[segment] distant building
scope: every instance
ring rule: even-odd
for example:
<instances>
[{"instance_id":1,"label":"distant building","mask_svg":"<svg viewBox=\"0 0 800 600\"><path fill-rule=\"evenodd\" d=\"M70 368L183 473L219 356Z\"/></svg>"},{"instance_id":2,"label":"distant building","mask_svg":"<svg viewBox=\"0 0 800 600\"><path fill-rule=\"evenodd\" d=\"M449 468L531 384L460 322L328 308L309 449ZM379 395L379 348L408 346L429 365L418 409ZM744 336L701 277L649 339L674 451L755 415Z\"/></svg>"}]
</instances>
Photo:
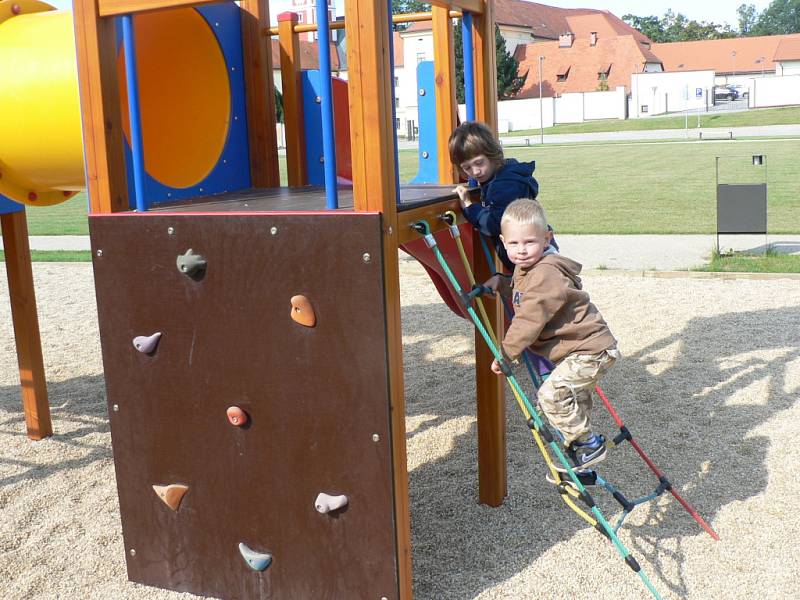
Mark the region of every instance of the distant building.
<instances>
[{"instance_id":1,"label":"distant building","mask_svg":"<svg viewBox=\"0 0 800 600\"><path fill-rule=\"evenodd\" d=\"M270 10L271 20L275 23L275 17L282 12L292 12L297 13L301 24L313 24L317 23L317 0L273 0L270 4ZM329 22L335 20L336 8L335 0L327 0ZM307 32L300 35L301 40L312 42L316 40L317 36L316 32Z\"/></svg>"}]
</instances>

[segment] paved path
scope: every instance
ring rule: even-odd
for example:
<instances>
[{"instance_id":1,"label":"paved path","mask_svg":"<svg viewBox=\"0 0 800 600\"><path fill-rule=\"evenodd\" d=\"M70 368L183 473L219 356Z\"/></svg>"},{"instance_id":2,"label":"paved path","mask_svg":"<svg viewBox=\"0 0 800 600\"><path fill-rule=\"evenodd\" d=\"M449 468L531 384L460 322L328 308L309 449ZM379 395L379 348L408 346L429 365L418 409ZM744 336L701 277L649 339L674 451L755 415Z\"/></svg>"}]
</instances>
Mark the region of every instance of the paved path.
<instances>
[{"instance_id":1,"label":"paved path","mask_svg":"<svg viewBox=\"0 0 800 600\"><path fill-rule=\"evenodd\" d=\"M657 270L664 271L689 269L707 262L716 243L714 235L570 235L558 234L557 239L563 253L581 263L588 269L603 268L621 270ZM37 250L90 250L88 236L31 236L30 241L31 248ZM720 243L723 250L730 248L738 250L763 251L765 242L764 236L721 236ZM800 255L800 235L771 235L766 241L779 251Z\"/></svg>"},{"instance_id":2,"label":"paved path","mask_svg":"<svg viewBox=\"0 0 800 600\"><path fill-rule=\"evenodd\" d=\"M544 134L545 145L562 143L618 141L640 141L674 139L679 140L684 139L699 140L701 132L704 139L715 139L727 136L729 131L733 133L733 138L752 137L800 137L800 124L741 127L732 127L698 128L692 125L692 120L690 116L688 129L673 129L563 134ZM516 146L539 145L540 136L536 133L520 136L512 134L500 136L505 146ZM418 142L398 141L399 149L409 149L418 147Z\"/></svg>"}]
</instances>

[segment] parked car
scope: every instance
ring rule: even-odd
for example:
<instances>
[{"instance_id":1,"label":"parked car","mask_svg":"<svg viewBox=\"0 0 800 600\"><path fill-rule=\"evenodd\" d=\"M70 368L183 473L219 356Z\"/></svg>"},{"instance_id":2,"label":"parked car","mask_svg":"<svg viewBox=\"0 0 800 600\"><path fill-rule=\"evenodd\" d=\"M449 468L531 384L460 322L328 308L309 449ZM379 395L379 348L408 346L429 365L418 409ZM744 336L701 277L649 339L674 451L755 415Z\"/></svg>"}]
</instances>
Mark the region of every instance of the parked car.
<instances>
[{"instance_id":1,"label":"parked car","mask_svg":"<svg viewBox=\"0 0 800 600\"><path fill-rule=\"evenodd\" d=\"M730 86L724 86L722 87L716 87L714 90L714 100L726 100L730 101L735 100L739 98L739 93L734 87Z\"/></svg>"},{"instance_id":2,"label":"parked car","mask_svg":"<svg viewBox=\"0 0 800 600\"><path fill-rule=\"evenodd\" d=\"M728 86L734 90L738 93L738 97L746 99L749 98L749 88L742 85L739 84L735 85Z\"/></svg>"}]
</instances>

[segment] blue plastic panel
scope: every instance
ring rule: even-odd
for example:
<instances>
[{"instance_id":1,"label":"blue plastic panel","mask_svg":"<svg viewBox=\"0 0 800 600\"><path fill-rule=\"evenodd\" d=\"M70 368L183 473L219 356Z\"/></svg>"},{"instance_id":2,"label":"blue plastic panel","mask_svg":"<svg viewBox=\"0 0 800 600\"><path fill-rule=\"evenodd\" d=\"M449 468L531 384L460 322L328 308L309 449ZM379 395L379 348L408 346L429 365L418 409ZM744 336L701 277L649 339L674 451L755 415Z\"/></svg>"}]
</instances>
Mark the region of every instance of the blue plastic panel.
<instances>
[{"instance_id":1,"label":"blue plastic panel","mask_svg":"<svg viewBox=\"0 0 800 600\"><path fill-rule=\"evenodd\" d=\"M416 176L411 183L418 184L439 183L438 168L438 155L437 144L434 66L433 61L421 61L417 67L418 113L419 145L418 150L419 168ZM420 90L425 92L420 95Z\"/></svg>"},{"instance_id":2,"label":"blue plastic panel","mask_svg":"<svg viewBox=\"0 0 800 600\"><path fill-rule=\"evenodd\" d=\"M22 204L15 202L0 194L0 214L8 214L21 211L25 208Z\"/></svg>"},{"instance_id":3,"label":"blue plastic panel","mask_svg":"<svg viewBox=\"0 0 800 600\"><path fill-rule=\"evenodd\" d=\"M251 187L245 89L241 32L241 11L233 1L196 8L209 25L219 44L227 66L231 95L231 110L227 140L217 163L208 176L195 185L185 188L175 188L164 185L145 172L145 203L148 208L157 204L162 205L188 198L245 189ZM126 142L125 151L128 186L130 191L134 190L131 149ZM134 195L129 193L131 209L135 208Z\"/></svg>"}]
</instances>

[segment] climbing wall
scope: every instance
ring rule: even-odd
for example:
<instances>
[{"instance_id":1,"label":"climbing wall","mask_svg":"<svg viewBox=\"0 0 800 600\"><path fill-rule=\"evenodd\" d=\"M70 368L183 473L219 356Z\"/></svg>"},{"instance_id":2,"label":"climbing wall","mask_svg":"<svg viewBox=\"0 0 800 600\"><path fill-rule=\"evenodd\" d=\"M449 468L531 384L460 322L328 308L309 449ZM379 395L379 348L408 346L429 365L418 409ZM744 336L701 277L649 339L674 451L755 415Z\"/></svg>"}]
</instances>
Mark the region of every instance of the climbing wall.
<instances>
[{"instance_id":1,"label":"climbing wall","mask_svg":"<svg viewBox=\"0 0 800 600\"><path fill-rule=\"evenodd\" d=\"M152 213L91 216L90 220L96 289L112 438L128 573L130 580L167 589L226 598L397 598L397 581L380 214L202 214Z\"/></svg>"}]
</instances>

